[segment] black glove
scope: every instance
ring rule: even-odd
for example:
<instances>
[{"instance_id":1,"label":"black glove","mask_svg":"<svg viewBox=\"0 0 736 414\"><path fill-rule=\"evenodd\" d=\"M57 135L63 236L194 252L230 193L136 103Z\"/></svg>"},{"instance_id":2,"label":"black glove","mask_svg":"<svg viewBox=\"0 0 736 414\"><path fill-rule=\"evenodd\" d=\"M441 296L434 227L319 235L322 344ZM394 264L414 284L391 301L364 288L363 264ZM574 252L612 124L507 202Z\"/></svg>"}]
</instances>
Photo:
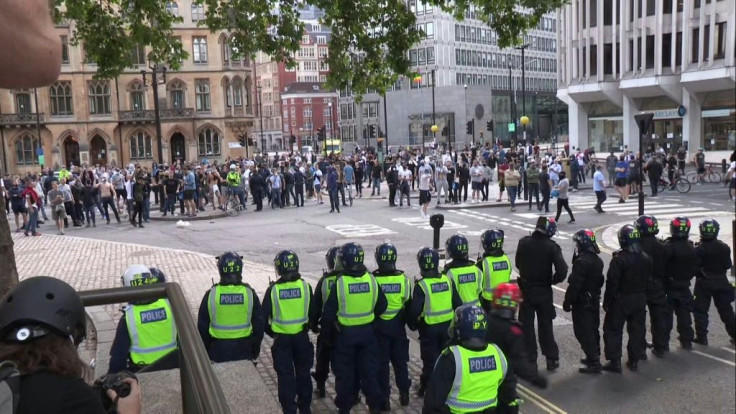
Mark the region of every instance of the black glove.
<instances>
[{"instance_id":1,"label":"black glove","mask_svg":"<svg viewBox=\"0 0 736 414\"><path fill-rule=\"evenodd\" d=\"M542 389L546 389L548 383L546 377L542 376L543 375L538 375L535 379L531 381L533 385L534 385Z\"/></svg>"},{"instance_id":2,"label":"black glove","mask_svg":"<svg viewBox=\"0 0 736 414\"><path fill-rule=\"evenodd\" d=\"M251 350L251 358L253 361L257 361L259 357L261 348L253 346Z\"/></svg>"},{"instance_id":3,"label":"black glove","mask_svg":"<svg viewBox=\"0 0 736 414\"><path fill-rule=\"evenodd\" d=\"M318 334L320 333L320 328L318 324L316 323L314 323L309 325L309 328L313 333Z\"/></svg>"},{"instance_id":4,"label":"black glove","mask_svg":"<svg viewBox=\"0 0 736 414\"><path fill-rule=\"evenodd\" d=\"M552 284L555 285L560 283L564 281L566 277L566 275L564 274L559 274L555 273L552 278Z\"/></svg>"},{"instance_id":5,"label":"black glove","mask_svg":"<svg viewBox=\"0 0 736 414\"><path fill-rule=\"evenodd\" d=\"M563 310L566 312L571 312L572 308L572 302L566 299L563 303Z\"/></svg>"}]
</instances>

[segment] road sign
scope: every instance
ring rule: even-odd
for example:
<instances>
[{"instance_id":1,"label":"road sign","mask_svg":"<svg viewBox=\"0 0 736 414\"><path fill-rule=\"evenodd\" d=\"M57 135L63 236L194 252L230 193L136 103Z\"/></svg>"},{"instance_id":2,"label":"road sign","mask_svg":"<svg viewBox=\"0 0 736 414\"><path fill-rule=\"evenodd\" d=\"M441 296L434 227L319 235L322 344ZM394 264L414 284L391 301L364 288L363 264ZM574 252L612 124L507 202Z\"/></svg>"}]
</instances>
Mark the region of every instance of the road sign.
<instances>
[{"instance_id":1,"label":"road sign","mask_svg":"<svg viewBox=\"0 0 736 414\"><path fill-rule=\"evenodd\" d=\"M229 142L228 145L230 149L244 148L243 147L239 142L238 142Z\"/></svg>"},{"instance_id":2,"label":"road sign","mask_svg":"<svg viewBox=\"0 0 736 414\"><path fill-rule=\"evenodd\" d=\"M39 156L39 157L44 155L44 151L42 147L38 147L36 150L36 155Z\"/></svg>"},{"instance_id":3,"label":"road sign","mask_svg":"<svg viewBox=\"0 0 736 414\"><path fill-rule=\"evenodd\" d=\"M45 156L43 155L39 155L38 157L38 161L39 165L45 165Z\"/></svg>"},{"instance_id":4,"label":"road sign","mask_svg":"<svg viewBox=\"0 0 736 414\"><path fill-rule=\"evenodd\" d=\"M508 123L508 131L511 132L515 132L515 123Z\"/></svg>"}]
</instances>

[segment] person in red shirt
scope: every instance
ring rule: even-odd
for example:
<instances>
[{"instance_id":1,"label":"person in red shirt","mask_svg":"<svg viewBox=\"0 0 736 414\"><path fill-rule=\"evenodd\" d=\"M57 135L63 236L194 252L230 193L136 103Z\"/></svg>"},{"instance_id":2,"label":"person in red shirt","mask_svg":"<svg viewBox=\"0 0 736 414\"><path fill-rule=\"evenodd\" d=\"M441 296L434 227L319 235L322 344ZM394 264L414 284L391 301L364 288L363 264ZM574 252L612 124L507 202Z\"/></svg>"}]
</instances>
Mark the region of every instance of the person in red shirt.
<instances>
[{"instance_id":1,"label":"person in red shirt","mask_svg":"<svg viewBox=\"0 0 736 414\"><path fill-rule=\"evenodd\" d=\"M34 201L35 205L39 205L40 200L39 196L36 192L35 187L35 181L29 178L26 182L26 186L22 193L23 200L24 199L28 196L32 197Z\"/></svg>"}]
</instances>

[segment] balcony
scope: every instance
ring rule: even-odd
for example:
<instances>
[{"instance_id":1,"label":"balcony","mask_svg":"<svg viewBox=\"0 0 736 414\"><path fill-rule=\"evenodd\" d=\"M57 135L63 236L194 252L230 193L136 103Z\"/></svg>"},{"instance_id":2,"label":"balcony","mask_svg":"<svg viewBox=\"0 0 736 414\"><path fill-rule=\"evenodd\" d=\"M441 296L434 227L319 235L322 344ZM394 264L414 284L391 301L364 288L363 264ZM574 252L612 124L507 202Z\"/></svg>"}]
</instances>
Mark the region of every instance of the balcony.
<instances>
[{"instance_id":1,"label":"balcony","mask_svg":"<svg viewBox=\"0 0 736 414\"><path fill-rule=\"evenodd\" d=\"M14 114L0 114L0 126L9 127L31 127L35 126L37 121L37 117L35 113L16 113ZM38 116L38 120L41 124L45 124L45 115L41 112Z\"/></svg>"},{"instance_id":2,"label":"balcony","mask_svg":"<svg viewBox=\"0 0 736 414\"><path fill-rule=\"evenodd\" d=\"M138 110L136 111L119 111L118 116L120 123L127 123L138 124L141 123L155 123L155 110ZM194 108L170 108L168 109L160 109L159 112L161 122L174 122L194 118Z\"/></svg>"}]
</instances>

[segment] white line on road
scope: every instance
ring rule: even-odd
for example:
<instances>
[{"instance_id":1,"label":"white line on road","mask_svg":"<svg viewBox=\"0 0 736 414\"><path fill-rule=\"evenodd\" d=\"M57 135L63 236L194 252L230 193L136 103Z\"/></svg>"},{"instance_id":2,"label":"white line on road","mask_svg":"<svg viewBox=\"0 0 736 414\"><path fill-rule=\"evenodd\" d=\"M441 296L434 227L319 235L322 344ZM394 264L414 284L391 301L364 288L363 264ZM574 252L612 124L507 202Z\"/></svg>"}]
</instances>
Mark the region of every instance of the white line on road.
<instances>
[{"instance_id":1,"label":"white line on road","mask_svg":"<svg viewBox=\"0 0 736 414\"><path fill-rule=\"evenodd\" d=\"M736 354L736 350L732 349L728 347L721 347L721 349L733 354Z\"/></svg>"},{"instance_id":2,"label":"white line on road","mask_svg":"<svg viewBox=\"0 0 736 414\"><path fill-rule=\"evenodd\" d=\"M733 362L725 359L719 358L703 352L696 350L694 350L690 352L692 352L699 355L718 361L726 364L733 367L736 367L736 363Z\"/></svg>"}]
</instances>

